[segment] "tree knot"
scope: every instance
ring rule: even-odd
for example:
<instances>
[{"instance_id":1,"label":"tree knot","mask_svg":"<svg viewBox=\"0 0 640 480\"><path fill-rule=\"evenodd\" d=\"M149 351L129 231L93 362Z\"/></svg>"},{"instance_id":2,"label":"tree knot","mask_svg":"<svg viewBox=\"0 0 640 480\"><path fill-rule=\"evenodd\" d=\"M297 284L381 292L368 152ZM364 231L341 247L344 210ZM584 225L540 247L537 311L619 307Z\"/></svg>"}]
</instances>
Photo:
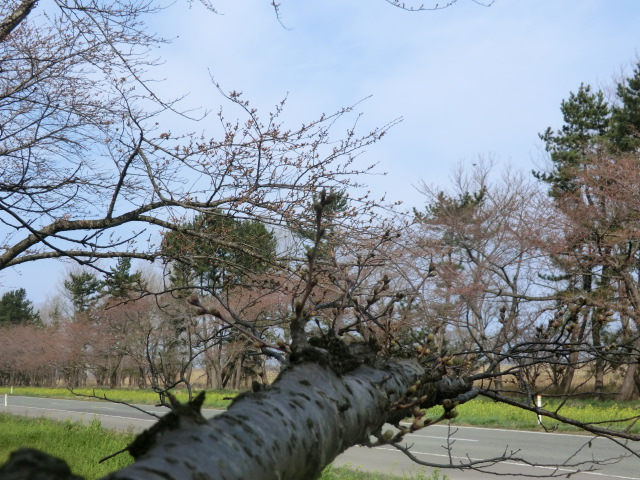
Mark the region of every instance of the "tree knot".
<instances>
[{"instance_id":1,"label":"tree knot","mask_svg":"<svg viewBox=\"0 0 640 480\"><path fill-rule=\"evenodd\" d=\"M181 404L175 397L169 393L167 394L170 400L172 410L151 427L140 434L134 440L127 448L130 454L136 459L151 449L155 443L157 438L168 431L174 430L179 427L181 418L185 418L198 424L203 424L207 421L200 412L205 399L205 391L198 394L193 400L185 404Z\"/></svg>"},{"instance_id":2,"label":"tree knot","mask_svg":"<svg viewBox=\"0 0 640 480\"><path fill-rule=\"evenodd\" d=\"M371 365L375 363L376 356L380 348L374 338L369 341L357 342L358 341L346 342L335 335L327 334L329 335L312 337L309 340L309 346L302 349L292 357L292 363L299 363L306 361L328 366L339 375L345 374L355 369L364 364Z\"/></svg>"}]
</instances>

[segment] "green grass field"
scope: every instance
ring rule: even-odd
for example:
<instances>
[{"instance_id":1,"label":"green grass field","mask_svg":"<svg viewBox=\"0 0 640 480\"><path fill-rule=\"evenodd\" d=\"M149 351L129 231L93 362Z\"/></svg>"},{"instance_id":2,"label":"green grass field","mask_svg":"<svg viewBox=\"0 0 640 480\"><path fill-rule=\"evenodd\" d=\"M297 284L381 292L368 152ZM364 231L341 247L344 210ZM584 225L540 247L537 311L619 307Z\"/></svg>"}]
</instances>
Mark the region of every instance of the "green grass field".
<instances>
[{"instance_id":1,"label":"green grass field","mask_svg":"<svg viewBox=\"0 0 640 480\"><path fill-rule=\"evenodd\" d=\"M508 405L481 398L456 407L460 415L452 421L453 424L520 429L542 430L538 423L536 414ZM597 423L600 427L618 430L624 430L628 428L630 433L640 433L640 427L633 419L616 423L616 420L632 419L640 413L638 409L639 402L601 402L581 400L565 404L558 413L564 416L580 421L590 423ZM582 431L577 427L561 423L556 420L543 417L543 424L547 428L556 428L561 431L576 432ZM554 411L558 404L552 401L547 404L542 404L545 409ZM441 413L441 409L435 409L434 413Z\"/></svg>"},{"instance_id":2,"label":"green grass field","mask_svg":"<svg viewBox=\"0 0 640 480\"><path fill-rule=\"evenodd\" d=\"M93 400L93 398L84 397L81 395L95 396L121 402L137 404L145 404L149 405L158 403L159 399L159 395L151 390L139 389L131 389L121 388L117 389L101 388L82 388L74 389L73 392L65 388L23 387L13 387L13 395L56 398L82 399ZM224 390L210 390L206 392L206 398L204 406L208 408L226 408L231 402L230 398L235 397L239 392ZM186 390L176 390L172 392L181 402L186 402L188 396ZM0 395L10 394L12 388L8 387L0 387ZM194 394L200 393L194 390Z\"/></svg>"},{"instance_id":3,"label":"green grass field","mask_svg":"<svg viewBox=\"0 0 640 480\"><path fill-rule=\"evenodd\" d=\"M135 434L123 432L117 432L103 428L98 420L92 421L89 425L85 426L78 422L57 422L49 419L41 418L36 419L17 417L0 412L0 465L6 462L11 452L21 447L29 447L38 449L64 460L71 466L73 473L91 479L97 479L113 471L118 470L131 463L131 457L126 453L117 456L101 464L97 463L99 460L125 447L133 440Z\"/></svg>"},{"instance_id":4,"label":"green grass field","mask_svg":"<svg viewBox=\"0 0 640 480\"><path fill-rule=\"evenodd\" d=\"M355 468L336 467L336 468L329 466L323 472L319 480L449 480L448 476L441 473L437 470L428 475L422 474L411 476L402 476L402 477L387 475L379 473L365 472Z\"/></svg>"}]
</instances>

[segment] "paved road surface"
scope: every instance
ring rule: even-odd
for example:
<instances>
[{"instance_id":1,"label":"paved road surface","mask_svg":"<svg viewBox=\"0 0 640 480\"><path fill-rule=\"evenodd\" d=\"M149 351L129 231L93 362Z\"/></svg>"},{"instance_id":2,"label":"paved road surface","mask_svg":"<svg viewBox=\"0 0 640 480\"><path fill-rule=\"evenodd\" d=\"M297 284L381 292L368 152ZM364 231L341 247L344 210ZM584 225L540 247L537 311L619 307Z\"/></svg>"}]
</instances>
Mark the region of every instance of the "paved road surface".
<instances>
[{"instance_id":1,"label":"paved road surface","mask_svg":"<svg viewBox=\"0 0 640 480\"><path fill-rule=\"evenodd\" d=\"M570 478L574 480L640 480L640 459L632 456L624 448L604 439L594 439L588 436L465 427L457 427L451 437L452 444L450 453L446 449L448 430L446 426L436 425L405 438L412 445L411 451L423 461L446 464L451 459L455 463L464 462L467 458L478 459L500 456L506 451L539 463L550 464L575 463L585 461L599 461L627 455L622 460L604 465L596 466L597 471L574 473ZM152 417L124 405L102 402L8 396L8 406L4 408L4 398L0 398L0 412L5 411L18 415L45 416L61 420L69 418L89 422L97 415L103 425L113 428L139 431L149 427L155 421ZM392 447L369 448L353 447L335 459L334 465L348 465L370 471L379 471L399 474L418 472L421 468ZM493 466L489 469L509 477L525 474L546 478L554 474L564 477L577 469L568 467L557 470L551 468L531 467L510 460ZM470 471L449 470L444 473L454 480L479 480L500 478L487 473ZM139 406L144 409L161 415L167 412L166 408ZM206 409L203 413L208 417L218 414L218 410ZM630 444L633 451L640 451L640 445ZM427 473L433 470L427 467Z\"/></svg>"}]
</instances>

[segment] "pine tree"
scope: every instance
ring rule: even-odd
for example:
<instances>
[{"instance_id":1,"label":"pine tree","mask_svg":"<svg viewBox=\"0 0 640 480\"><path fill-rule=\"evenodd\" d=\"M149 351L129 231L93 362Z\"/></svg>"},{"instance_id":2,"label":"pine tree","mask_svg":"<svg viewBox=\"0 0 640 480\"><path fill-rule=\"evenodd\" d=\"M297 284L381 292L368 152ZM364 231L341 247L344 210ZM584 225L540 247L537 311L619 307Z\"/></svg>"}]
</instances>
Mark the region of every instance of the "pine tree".
<instances>
[{"instance_id":1,"label":"pine tree","mask_svg":"<svg viewBox=\"0 0 640 480\"><path fill-rule=\"evenodd\" d=\"M576 169L583 169L589 162L589 158L603 148L609 128L610 108L604 97L603 92L599 90L594 93L589 85L581 84L577 93L570 93L569 100L563 100L561 104L561 111L563 115L564 123L560 130L554 131L549 127L540 137L545 143L553 164L553 170L548 173L534 172L535 176L550 185L550 194L555 197L575 190L576 186L574 180Z\"/></svg>"},{"instance_id":2,"label":"pine tree","mask_svg":"<svg viewBox=\"0 0 640 480\"><path fill-rule=\"evenodd\" d=\"M582 84L577 93L570 93L569 99L562 101L561 106L564 122L561 128L555 132L548 128L540 137L545 141L554 169L549 173L534 173L536 177L550 185L549 193L560 210L571 216L578 206L588 206L594 217L603 206L603 200L581 180L581 175L588 170L598 156L607 154L610 150L609 141L611 110L601 90L592 93L591 86ZM566 250L574 252L567 257L554 257L555 264L563 273L557 277L559 282L566 281L565 292L568 298L580 298L596 295L598 290L606 290L609 286L609 280L602 266L589 260L588 253L596 247L587 239L570 240ZM572 330L572 341L584 341L580 337L585 330L587 323L598 313L593 309L586 309L576 306L566 309L566 305L562 305L558 312L575 311L575 315L564 318L565 323L575 322L583 327ZM561 388L566 391L570 390L575 370L571 365L575 358L571 358L562 379ZM595 346L599 346L603 325L596 322L591 322L592 340ZM599 360L596 364L596 377L601 378L603 374L604 364ZM597 381L596 390L602 389L602 385Z\"/></svg>"},{"instance_id":3,"label":"pine tree","mask_svg":"<svg viewBox=\"0 0 640 480\"><path fill-rule=\"evenodd\" d=\"M18 289L9 291L4 293L0 299L0 326L23 325L37 325L42 323L38 313L35 312L31 301L27 299L24 287Z\"/></svg>"},{"instance_id":4,"label":"pine tree","mask_svg":"<svg viewBox=\"0 0 640 480\"><path fill-rule=\"evenodd\" d=\"M101 296L101 289L102 283L98 277L93 273L89 272L82 272L78 274L70 274L69 279L64 281L64 286L70 295L74 307L77 312L87 312L94 306Z\"/></svg>"},{"instance_id":5,"label":"pine tree","mask_svg":"<svg viewBox=\"0 0 640 480\"><path fill-rule=\"evenodd\" d=\"M628 78L624 81L617 84L616 94L621 104L612 108L611 123L611 131L610 135L613 146L622 152L637 152L640 148L640 63L635 67L633 76Z\"/></svg>"},{"instance_id":6,"label":"pine tree","mask_svg":"<svg viewBox=\"0 0 640 480\"><path fill-rule=\"evenodd\" d=\"M536 177L549 184L549 192L558 207L570 221L574 233L567 238L566 250L570 255L555 256L558 268L565 273L557 277L567 281L567 298L574 297L576 304L568 308L576 311L576 320L581 326L580 331L590 331L593 348L601 348L603 336L607 334L603 319L607 309L600 305L603 299L612 299L616 280L629 269L635 269L635 259L627 253L633 250L634 239L624 237L628 222L634 216L626 217L616 214L623 202L611 198L608 192L616 183L619 167L626 160L620 156L638 152L640 144L640 64L632 76L617 84L615 106L609 107L601 91L593 92L589 86L581 85L577 93L571 93L569 99L562 102L561 109L565 123L557 132L548 128L540 137L545 141L553 166L552 171L547 173L534 173ZM598 358L595 363L596 392L603 388L604 359ZM569 374L563 383L566 388L570 387L571 376ZM617 174L606 174L607 169ZM589 303L579 306L580 301Z\"/></svg>"},{"instance_id":7,"label":"pine tree","mask_svg":"<svg viewBox=\"0 0 640 480\"><path fill-rule=\"evenodd\" d=\"M171 264L171 283L178 286L195 286L210 290L217 290L239 284L247 274L264 272L272 262L276 254L276 241L273 233L269 231L263 223L249 220L239 220L230 215L221 212L198 215L193 221L184 223L184 229L197 232L199 236L188 235L175 231L168 233L163 239L163 249L165 257ZM207 241L207 237L216 237L216 243ZM222 247L225 243L229 247Z\"/></svg>"},{"instance_id":8,"label":"pine tree","mask_svg":"<svg viewBox=\"0 0 640 480\"><path fill-rule=\"evenodd\" d=\"M131 259L120 257L115 267L110 268L110 274L108 274L102 283L102 293L115 298L122 299L129 297L133 291L144 289L144 283L141 272L131 273Z\"/></svg>"}]
</instances>

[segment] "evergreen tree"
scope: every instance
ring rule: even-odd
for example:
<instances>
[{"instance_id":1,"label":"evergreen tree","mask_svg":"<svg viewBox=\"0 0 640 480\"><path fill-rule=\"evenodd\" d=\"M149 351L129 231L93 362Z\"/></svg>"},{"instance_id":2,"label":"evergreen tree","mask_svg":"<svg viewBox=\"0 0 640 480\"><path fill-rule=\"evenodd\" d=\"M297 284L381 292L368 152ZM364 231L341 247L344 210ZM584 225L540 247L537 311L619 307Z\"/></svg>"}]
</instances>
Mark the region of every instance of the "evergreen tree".
<instances>
[{"instance_id":1,"label":"evergreen tree","mask_svg":"<svg viewBox=\"0 0 640 480\"><path fill-rule=\"evenodd\" d=\"M194 285L204 289L215 290L240 284L246 274L265 272L276 256L276 239L263 223L249 220L239 220L228 214L218 212L196 216L193 221L184 223L184 229L195 232L196 236L173 231L164 236L163 243L163 251L166 259L171 262L172 271L170 279L174 285L185 286ZM206 239L215 238L215 243Z\"/></svg>"},{"instance_id":2,"label":"evergreen tree","mask_svg":"<svg viewBox=\"0 0 640 480\"><path fill-rule=\"evenodd\" d=\"M26 292L23 287L18 289L9 291L4 293L0 299L0 326L23 325L36 325L42 323L38 313L35 312L31 301L26 298Z\"/></svg>"},{"instance_id":3,"label":"evergreen tree","mask_svg":"<svg viewBox=\"0 0 640 480\"><path fill-rule=\"evenodd\" d=\"M616 106L612 109L611 122L611 141L615 148L622 152L637 152L640 148L640 64L636 64L633 76L618 84L616 91L620 104Z\"/></svg>"},{"instance_id":4,"label":"evergreen tree","mask_svg":"<svg viewBox=\"0 0 640 480\"><path fill-rule=\"evenodd\" d=\"M115 298L122 299L129 297L133 291L144 289L144 283L141 272L131 273L131 259L120 257L115 267L110 268L110 274L106 277L102 283L102 293Z\"/></svg>"},{"instance_id":5,"label":"evergreen tree","mask_svg":"<svg viewBox=\"0 0 640 480\"><path fill-rule=\"evenodd\" d=\"M559 281L567 281L566 297L575 299L575 305L563 305L561 309L574 312L575 321L582 326L574 331L591 332L591 340L594 348L600 348L606 332L604 317L607 307L602 305L602 299L613 299L616 288L616 279L623 278L628 271L635 271L637 259L632 256L634 237L625 237L625 232L635 228L626 224L632 217L616 215L620 208L619 201L611 198L607 193L616 182L616 175L608 177L601 169L614 168L624 160L619 154L637 153L640 145L640 65L635 68L633 76L618 84L613 108L608 106L601 91L593 92L589 86L582 85L576 94L571 93L569 99L561 103L564 125L557 132L548 128L542 136L554 167L550 173L533 173L551 186L549 192L558 207L570 220L570 224L580 226L567 240L565 255L555 256L554 261L563 274L557 276ZM604 374L604 359L598 358L595 363L596 391L602 391ZM566 390L570 387L573 370L569 368L563 385ZM572 341L583 340L577 338L575 333Z\"/></svg>"},{"instance_id":6,"label":"evergreen tree","mask_svg":"<svg viewBox=\"0 0 640 480\"><path fill-rule=\"evenodd\" d=\"M561 111L563 115L564 123L560 130L554 131L549 127L540 137L545 143L553 164L553 169L550 173L533 172L536 177L550 184L550 194L555 197L575 190L576 186L573 180L577 169L582 169L589 161L589 157L595 154L603 147L609 128L610 109L602 91L592 92L591 87L582 83L577 93L571 92L568 100L563 100L561 104Z\"/></svg>"},{"instance_id":7,"label":"evergreen tree","mask_svg":"<svg viewBox=\"0 0 640 480\"><path fill-rule=\"evenodd\" d=\"M426 214L414 209L414 214L418 220L423 220L437 217L450 215L454 213L458 215L465 214L468 212L472 212L482 205L485 200L487 191L485 186L481 186L477 191L473 192L465 191L463 194L453 197L443 192L438 193L436 201L426 207Z\"/></svg>"},{"instance_id":8,"label":"evergreen tree","mask_svg":"<svg viewBox=\"0 0 640 480\"><path fill-rule=\"evenodd\" d=\"M259 255L255 256L250 254L245 251L235 251L233 255L234 259L234 274L239 282L245 272L259 273L267 270L272 263L276 255L276 240L273 232L269 231L263 223L258 221L236 221L235 226L235 238L236 242L248 251L254 251Z\"/></svg>"},{"instance_id":9,"label":"evergreen tree","mask_svg":"<svg viewBox=\"0 0 640 480\"><path fill-rule=\"evenodd\" d=\"M78 274L70 274L69 279L64 281L64 286L70 295L74 307L77 312L86 312L95 305L101 296L101 291L102 283L94 273L88 272L82 272Z\"/></svg>"},{"instance_id":10,"label":"evergreen tree","mask_svg":"<svg viewBox=\"0 0 640 480\"><path fill-rule=\"evenodd\" d=\"M586 185L581 176L593 163L599 155L606 155L610 152L609 141L611 110L601 90L592 93L591 86L582 84L577 93L570 93L569 99L562 101L561 106L564 122L561 128L555 132L548 128L540 137L545 141L554 169L549 173L539 173L535 176L550 185L549 193L554 199L557 207L569 217L580 207L580 211L591 211L594 218L604 206L596 191ZM559 283L563 281L567 301L559 306L558 315L567 325L574 323L581 326L573 329L571 339L575 342L586 340L580 332L588 331L587 324L591 324L591 339L595 347L600 347L604 324L591 321L599 313L593 308L587 308L582 305L568 305L573 297L580 304L582 298L588 298L609 287L609 278L604 267L591 259L590 254L596 246L587 237L568 240L567 249L572 254L554 257L553 261L562 273L554 277ZM575 354L571 355L562 380L561 389L566 392L570 390L575 370L573 366ZM601 390L604 364L600 359L596 364L596 392ZM589 219L583 219L585 226L589 223Z\"/></svg>"}]
</instances>

